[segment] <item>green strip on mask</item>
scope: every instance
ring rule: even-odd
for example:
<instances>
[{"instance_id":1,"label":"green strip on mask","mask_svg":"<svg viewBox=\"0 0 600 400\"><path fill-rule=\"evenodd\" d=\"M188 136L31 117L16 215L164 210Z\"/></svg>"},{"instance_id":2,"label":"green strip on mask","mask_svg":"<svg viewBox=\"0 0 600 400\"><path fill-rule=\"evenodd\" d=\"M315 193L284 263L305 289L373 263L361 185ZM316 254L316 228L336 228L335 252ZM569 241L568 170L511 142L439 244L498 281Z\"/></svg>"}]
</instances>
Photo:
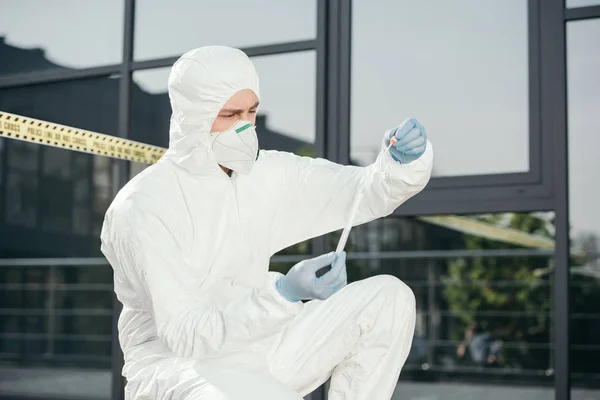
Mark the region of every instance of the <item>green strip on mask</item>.
<instances>
[{"instance_id":1,"label":"green strip on mask","mask_svg":"<svg viewBox=\"0 0 600 400\"><path fill-rule=\"evenodd\" d=\"M253 124L249 123L245 125L237 129L236 128L236 133L238 133L238 134L243 131L253 126L251 125Z\"/></svg>"}]
</instances>

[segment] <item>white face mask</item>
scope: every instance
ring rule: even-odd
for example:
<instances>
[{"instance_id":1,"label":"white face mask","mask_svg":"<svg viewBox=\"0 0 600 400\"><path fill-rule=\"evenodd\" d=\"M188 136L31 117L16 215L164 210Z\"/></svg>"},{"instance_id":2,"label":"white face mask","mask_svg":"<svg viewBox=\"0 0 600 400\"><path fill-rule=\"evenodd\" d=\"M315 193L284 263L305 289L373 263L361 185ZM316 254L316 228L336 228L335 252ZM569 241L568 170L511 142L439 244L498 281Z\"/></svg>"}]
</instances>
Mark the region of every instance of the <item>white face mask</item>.
<instances>
[{"instance_id":1,"label":"white face mask","mask_svg":"<svg viewBox=\"0 0 600 400\"><path fill-rule=\"evenodd\" d=\"M213 133L214 139L212 146L212 150L218 163L223 166L239 173L246 174L250 173L255 162L258 158L259 152L258 140L255 128L250 121L239 121L236 122L233 126L223 132Z\"/></svg>"}]
</instances>

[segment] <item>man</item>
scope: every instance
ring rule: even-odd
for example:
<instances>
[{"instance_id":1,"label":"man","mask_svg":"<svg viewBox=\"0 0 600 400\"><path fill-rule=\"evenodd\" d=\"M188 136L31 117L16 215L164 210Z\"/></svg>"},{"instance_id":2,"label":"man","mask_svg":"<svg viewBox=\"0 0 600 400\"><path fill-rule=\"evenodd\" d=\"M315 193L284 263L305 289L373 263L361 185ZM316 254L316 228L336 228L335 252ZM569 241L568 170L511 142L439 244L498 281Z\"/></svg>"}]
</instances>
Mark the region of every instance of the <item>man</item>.
<instances>
[{"instance_id":1,"label":"man","mask_svg":"<svg viewBox=\"0 0 600 400\"><path fill-rule=\"evenodd\" d=\"M379 276L346 285L345 254L328 254L296 264L287 275L267 271L271 255L295 243L342 228L346 224L355 195L362 184L366 190L354 224L360 224L385 216L424 188L430 177L433 154L422 126L412 119L384 135L382 150L374 164L364 168L338 165L325 160L301 157L283 152L259 150L254 125L259 102L258 78L250 59L240 50L224 47L205 47L188 52L175 63L168 81L172 110L169 150L160 161L137 176L118 193L106 216L102 234L102 250L114 269L115 291L124 307L119 321L119 340L125 356L123 374L127 380L126 397L132 399L208 399L301 398L332 377L329 399L390 399L410 347L415 323L415 299L410 289L393 276ZM291 393L293 397L264 393L278 385ZM386 149L393 134L398 143ZM324 268L327 273L317 278L316 273Z\"/></svg>"},{"instance_id":2,"label":"man","mask_svg":"<svg viewBox=\"0 0 600 400\"><path fill-rule=\"evenodd\" d=\"M458 358L478 366L493 367L499 365L499 357L503 346L503 342L493 337L490 332L482 331L477 323L471 323L467 328L465 332L465 340L461 343L457 349L457 354Z\"/></svg>"}]
</instances>

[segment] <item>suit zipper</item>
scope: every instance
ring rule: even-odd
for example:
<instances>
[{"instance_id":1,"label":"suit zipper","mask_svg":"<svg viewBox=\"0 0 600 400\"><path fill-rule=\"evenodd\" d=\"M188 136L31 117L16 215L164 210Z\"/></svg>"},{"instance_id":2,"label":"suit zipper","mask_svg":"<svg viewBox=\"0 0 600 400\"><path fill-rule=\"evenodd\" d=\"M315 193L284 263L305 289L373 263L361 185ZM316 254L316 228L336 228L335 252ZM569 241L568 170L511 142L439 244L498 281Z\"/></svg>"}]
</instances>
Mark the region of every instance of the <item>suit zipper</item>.
<instances>
[{"instance_id":1,"label":"suit zipper","mask_svg":"<svg viewBox=\"0 0 600 400\"><path fill-rule=\"evenodd\" d=\"M238 239L238 246L235 246L239 249L245 249L245 243L243 240L241 218L239 204L239 200L237 190L237 185L235 181L236 180L229 178L231 179L231 183L233 187L235 202L237 217ZM244 252L239 251L238 256Z\"/></svg>"}]
</instances>

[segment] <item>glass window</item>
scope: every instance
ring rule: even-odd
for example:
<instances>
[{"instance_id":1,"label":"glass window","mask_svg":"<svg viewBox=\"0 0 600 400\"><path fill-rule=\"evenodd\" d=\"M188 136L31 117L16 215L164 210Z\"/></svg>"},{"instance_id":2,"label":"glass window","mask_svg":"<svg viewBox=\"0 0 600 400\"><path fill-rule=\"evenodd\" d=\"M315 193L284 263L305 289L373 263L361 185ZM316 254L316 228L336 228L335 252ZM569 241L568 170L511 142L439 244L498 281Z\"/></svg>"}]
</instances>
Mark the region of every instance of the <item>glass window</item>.
<instances>
[{"instance_id":1,"label":"glass window","mask_svg":"<svg viewBox=\"0 0 600 400\"><path fill-rule=\"evenodd\" d=\"M257 131L262 148L279 150L292 152L304 156L314 156L314 150L316 119L316 52L305 52L271 56L257 57L253 59L255 66L260 77L261 104L257 121Z\"/></svg>"},{"instance_id":2,"label":"glass window","mask_svg":"<svg viewBox=\"0 0 600 400\"><path fill-rule=\"evenodd\" d=\"M222 45L245 47L301 40L314 39L316 35L316 0L288 0L281 2L274 2L267 0L258 0L250 2L239 0L214 1L209 3L190 0L178 0L167 2L159 0L138 0L136 7L135 36L134 57L138 60L176 56L194 48L206 45ZM159 27L169 27L166 29L156 29Z\"/></svg>"},{"instance_id":3,"label":"glass window","mask_svg":"<svg viewBox=\"0 0 600 400\"><path fill-rule=\"evenodd\" d=\"M112 304L113 295L111 282L112 272L108 266L90 266L64 267L50 266L22 267L16 266L0 268L0 285L3 294L0 300L0 355L4 363L0 370L0 392L12 398L34 397L45 398L77 398L110 399L111 382Z\"/></svg>"},{"instance_id":4,"label":"glass window","mask_svg":"<svg viewBox=\"0 0 600 400\"><path fill-rule=\"evenodd\" d=\"M582 7L589 6L600 5L600 0L566 0L566 6L569 8Z\"/></svg>"},{"instance_id":5,"label":"glass window","mask_svg":"<svg viewBox=\"0 0 600 400\"><path fill-rule=\"evenodd\" d=\"M93 225L86 235L98 235L104 214L112 198L111 175L109 166L91 171L90 164L111 164L110 159L72 151L12 140L6 143L8 158L8 176L13 176L11 184L21 188L12 193L9 186L6 205L7 222L32 228L37 224L45 230L57 229L62 232L83 234L80 229L88 223L81 224L73 219L73 206L84 207L90 215L83 220L94 220ZM7 112L113 135L116 131L118 112L118 79L94 78L41 85L4 89L0 91L0 109ZM24 199L22 204L18 204L20 198ZM68 251L77 251L74 246ZM22 182L32 182L30 186ZM94 199L90 198L93 191Z\"/></svg>"},{"instance_id":6,"label":"glass window","mask_svg":"<svg viewBox=\"0 0 600 400\"><path fill-rule=\"evenodd\" d=\"M316 62L315 53L311 51L273 56L254 57L253 61L260 77L261 104L257 120L257 130L261 148L295 152L304 155L312 155L314 149L316 116ZM168 147L168 134L171 111L167 91L167 82L170 68L161 68L156 70L136 71L133 76L134 84L132 91L132 111L133 115L131 137L135 140L164 147Z\"/></svg>"},{"instance_id":7,"label":"glass window","mask_svg":"<svg viewBox=\"0 0 600 400\"><path fill-rule=\"evenodd\" d=\"M10 61L0 63L0 75L14 74L35 71L57 69L78 69L113 64L121 62L124 18L124 6L122 0L108 0L83 2L78 0L58 0L50 2L31 0L3 0L0 16L0 59Z\"/></svg>"},{"instance_id":8,"label":"glass window","mask_svg":"<svg viewBox=\"0 0 600 400\"><path fill-rule=\"evenodd\" d=\"M114 193L113 180L113 173L112 169L113 163L111 159L103 157L93 157L93 178L94 200L92 212L93 228L93 235L97 237L100 235L105 213L109 206L113 198Z\"/></svg>"},{"instance_id":9,"label":"glass window","mask_svg":"<svg viewBox=\"0 0 600 400\"><path fill-rule=\"evenodd\" d=\"M40 223L41 228L48 231L69 233L72 227L75 223L71 221L73 204L70 200L75 196L73 184L74 182L71 178L72 169L71 162L73 153L62 149L50 147L42 148L43 163L40 191L40 196L42 200L40 206L40 214L41 218Z\"/></svg>"},{"instance_id":10,"label":"glass window","mask_svg":"<svg viewBox=\"0 0 600 400\"><path fill-rule=\"evenodd\" d=\"M8 151L7 150L8 167L12 169L17 169L24 172L35 172L38 168L40 146L26 142L20 141L12 141L7 145Z\"/></svg>"},{"instance_id":11,"label":"glass window","mask_svg":"<svg viewBox=\"0 0 600 400\"><path fill-rule=\"evenodd\" d=\"M72 215L73 201L74 194L73 191L73 182L70 180L65 180L47 177L40 179L40 197L41 199L39 208L40 212L40 228L44 230L60 233L70 233L74 224L71 219Z\"/></svg>"},{"instance_id":12,"label":"glass window","mask_svg":"<svg viewBox=\"0 0 600 400\"><path fill-rule=\"evenodd\" d=\"M349 282L383 274L393 275L405 282L413 291L417 300L417 322L410 355L401 375L394 398L511 398L553 398L552 353L552 261L554 242L553 212L478 215L463 217L449 215L409 218L388 217L353 228L347 248ZM328 248L335 249L339 235L329 235Z\"/></svg>"},{"instance_id":13,"label":"glass window","mask_svg":"<svg viewBox=\"0 0 600 400\"><path fill-rule=\"evenodd\" d=\"M72 213L73 229L73 233L80 235L85 235L89 234L90 230L90 214L88 209L84 206L74 206Z\"/></svg>"},{"instance_id":14,"label":"glass window","mask_svg":"<svg viewBox=\"0 0 600 400\"><path fill-rule=\"evenodd\" d=\"M63 153L60 148L48 147L43 150L43 176L54 177L61 179L69 179L72 171L71 160L73 153L69 152Z\"/></svg>"},{"instance_id":15,"label":"glass window","mask_svg":"<svg viewBox=\"0 0 600 400\"><path fill-rule=\"evenodd\" d=\"M590 20L567 23L568 132L569 148L569 195L571 246L571 359L572 382L574 387L596 389L587 397L600 397L600 392L596 384L600 379L600 368L596 361L600 356L600 211L598 207L598 198L600 191L597 184L597 173L600 169L600 161L597 155L597 150L600 146L600 116L597 112L600 108L600 50L598 46L600 42L600 20Z\"/></svg>"},{"instance_id":16,"label":"glass window","mask_svg":"<svg viewBox=\"0 0 600 400\"><path fill-rule=\"evenodd\" d=\"M89 196L89 184L82 180L78 180L80 181L74 182L73 189L73 196L74 202L81 203L85 203Z\"/></svg>"},{"instance_id":17,"label":"glass window","mask_svg":"<svg viewBox=\"0 0 600 400\"><path fill-rule=\"evenodd\" d=\"M32 228L35 226L38 213L38 191L39 181L36 177L29 174L22 174L15 172L9 172L7 176L6 222L9 224Z\"/></svg>"},{"instance_id":18,"label":"glass window","mask_svg":"<svg viewBox=\"0 0 600 400\"><path fill-rule=\"evenodd\" d=\"M92 231L91 226L91 215L89 209L89 205L93 196L92 191L95 186L94 182L90 181L89 177L92 173L92 160L97 157L92 158L86 154L78 153L70 153L73 160L73 179L72 183L73 189L73 196L72 221L73 233L84 236L89 234Z\"/></svg>"},{"instance_id":19,"label":"glass window","mask_svg":"<svg viewBox=\"0 0 600 400\"><path fill-rule=\"evenodd\" d=\"M170 68L160 68L158 69L138 71L133 73L133 82L131 92L132 99L131 108L130 138L140 142L147 143L166 148L169 143L169 129L171 113L171 108L168 95L167 88L168 79Z\"/></svg>"},{"instance_id":20,"label":"glass window","mask_svg":"<svg viewBox=\"0 0 600 400\"><path fill-rule=\"evenodd\" d=\"M6 183L6 179L4 176L5 161L7 158L4 150L7 139L0 138L0 193L4 193L4 186ZM0 194L0 222L1 223L3 219L3 211L4 205L2 195Z\"/></svg>"},{"instance_id":21,"label":"glass window","mask_svg":"<svg viewBox=\"0 0 600 400\"><path fill-rule=\"evenodd\" d=\"M0 376L10 376L16 379L0 379L0 392L19 398L27 397L64 398L67 387L71 396L79 398L110 398L111 382L112 304L112 270L108 265L67 267L42 265L34 267L15 265L0 268L0 358L3 363ZM2 179L7 184L6 197L3 201L6 219L0 227L10 240L0 240L0 258L101 257L98 235L104 214L114 192L114 184L111 178L112 159L6 139L4 145L8 155ZM98 132L115 135L118 119L118 79L94 78L0 90L0 110Z\"/></svg>"},{"instance_id":22,"label":"glass window","mask_svg":"<svg viewBox=\"0 0 600 400\"><path fill-rule=\"evenodd\" d=\"M379 2L353 1L351 161L362 165L372 162L380 150L383 133L409 117L415 117L424 125L435 148L444 150L436 152L433 176L451 176L527 172L529 167L528 31L527 0L519 0L401 1L388 0Z\"/></svg>"}]
</instances>

